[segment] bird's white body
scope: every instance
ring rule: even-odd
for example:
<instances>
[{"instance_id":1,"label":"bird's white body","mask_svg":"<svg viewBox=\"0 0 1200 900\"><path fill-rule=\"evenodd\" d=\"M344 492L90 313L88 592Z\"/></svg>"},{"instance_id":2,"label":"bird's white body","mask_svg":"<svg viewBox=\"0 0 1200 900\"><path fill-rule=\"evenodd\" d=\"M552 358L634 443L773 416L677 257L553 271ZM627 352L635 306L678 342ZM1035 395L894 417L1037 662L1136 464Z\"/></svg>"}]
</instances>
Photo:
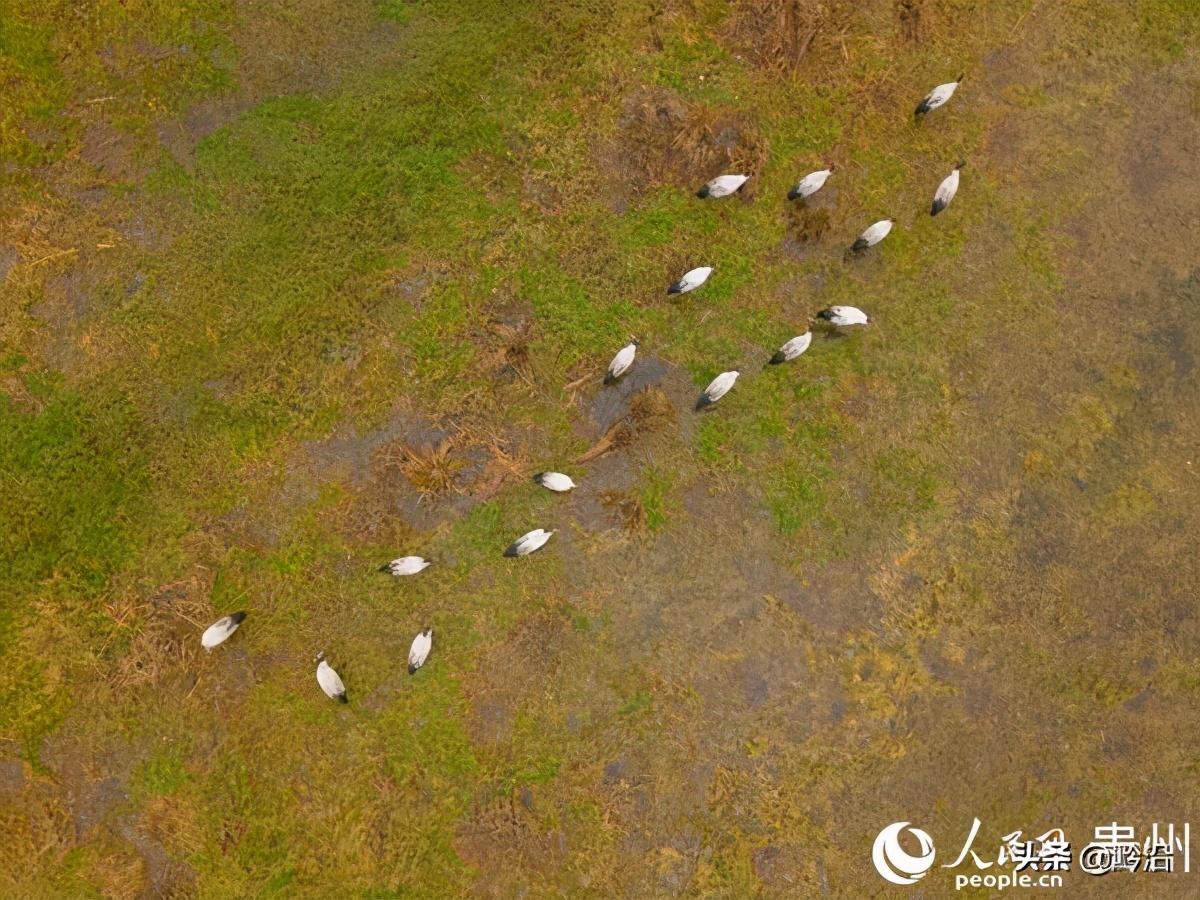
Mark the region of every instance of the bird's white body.
<instances>
[{"instance_id":1,"label":"bird's white body","mask_svg":"<svg viewBox=\"0 0 1200 900\"><path fill-rule=\"evenodd\" d=\"M707 183L700 193L701 197L718 198L726 197L734 193L744 185L750 176L738 174L729 174L716 177Z\"/></svg>"},{"instance_id":2,"label":"bird's white body","mask_svg":"<svg viewBox=\"0 0 1200 900\"><path fill-rule=\"evenodd\" d=\"M958 190L960 178L960 164L940 183L935 193L931 210L931 215L936 215L948 206Z\"/></svg>"},{"instance_id":3,"label":"bird's white body","mask_svg":"<svg viewBox=\"0 0 1200 900\"><path fill-rule=\"evenodd\" d=\"M958 80L938 85L926 95L917 109L918 113L926 113L938 108L946 103L954 94L962 77Z\"/></svg>"},{"instance_id":4,"label":"bird's white body","mask_svg":"<svg viewBox=\"0 0 1200 900\"><path fill-rule=\"evenodd\" d=\"M516 540L505 550L505 555L511 557L521 557L531 554L546 544L554 532L539 528L524 535Z\"/></svg>"},{"instance_id":5,"label":"bird's white body","mask_svg":"<svg viewBox=\"0 0 1200 900\"><path fill-rule=\"evenodd\" d=\"M701 396L701 405L715 403L728 393L741 373L735 370L721 373L712 380Z\"/></svg>"},{"instance_id":6,"label":"bird's white body","mask_svg":"<svg viewBox=\"0 0 1200 900\"><path fill-rule=\"evenodd\" d=\"M387 564L384 569L396 577L415 575L431 565L430 561L418 556L404 556L396 559Z\"/></svg>"},{"instance_id":7,"label":"bird's white body","mask_svg":"<svg viewBox=\"0 0 1200 900\"><path fill-rule=\"evenodd\" d=\"M832 173L832 169L825 169L810 173L800 180L788 195L792 199L804 199L810 197L822 188Z\"/></svg>"},{"instance_id":8,"label":"bird's white body","mask_svg":"<svg viewBox=\"0 0 1200 900\"><path fill-rule=\"evenodd\" d=\"M413 639L408 657L409 673L415 673L426 661L432 648L432 629L426 628Z\"/></svg>"},{"instance_id":9,"label":"bird's white body","mask_svg":"<svg viewBox=\"0 0 1200 900\"><path fill-rule=\"evenodd\" d=\"M318 664L316 674L317 681L322 690L327 696L340 702L346 702L346 693L344 683L336 671L322 658Z\"/></svg>"},{"instance_id":10,"label":"bird's white body","mask_svg":"<svg viewBox=\"0 0 1200 900\"><path fill-rule=\"evenodd\" d=\"M699 267L685 273L680 280L670 287L668 293L687 293L703 285L708 279L713 271L713 267Z\"/></svg>"},{"instance_id":11,"label":"bird's white body","mask_svg":"<svg viewBox=\"0 0 1200 900\"><path fill-rule=\"evenodd\" d=\"M804 353L810 347L812 340L811 330L792 338L783 344L772 358L771 362L786 362L794 360Z\"/></svg>"},{"instance_id":12,"label":"bird's white body","mask_svg":"<svg viewBox=\"0 0 1200 900\"><path fill-rule=\"evenodd\" d=\"M567 492L573 489L576 485L570 477L564 473L554 472L543 472L533 476L536 483L554 492Z\"/></svg>"},{"instance_id":13,"label":"bird's white body","mask_svg":"<svg viewBox=\"0 0 1200 900\"><path fill-rule=\"evenodd\" d=\"M877 222L869 226L860 236L856 242L856 246L862 248L871 247L876 245L882 241L891 231L894 223L891 219L886 219Z\"/></svg>"},{"instance_id":14,"label":"bird's white body","mask_svg":"<svg viewBox=\"0 0 1200 900\"><path fill-rule=\"evenodd\" d=\"M838 327L842 327L868 324L869 320L867 314L857 307L849 306L832 306L820 313L819 317Z\"/></svg>"},{"instance_id":15,"label":"bird's white body","mask_svg":"<svg viewBox=\"0 0 1200 900\"><path fill-rule=\"evenodd\" d=\"M632 342L618 351L610 363L607 372L606 381L610 383L628 371L636 358L637 344Z\"/></svg>"},{"instance_id":16,"label":"bird's white body","mask_svg":"<svg viewBox=\"0 0 1200 900\"><path fill-rule=\"evenodd\" d=\"M235 613L221 618L207 628L200 637L204 649L210 650L227 640L238 628L245 617L245 613Z\"/></svg>"}]
</instances>

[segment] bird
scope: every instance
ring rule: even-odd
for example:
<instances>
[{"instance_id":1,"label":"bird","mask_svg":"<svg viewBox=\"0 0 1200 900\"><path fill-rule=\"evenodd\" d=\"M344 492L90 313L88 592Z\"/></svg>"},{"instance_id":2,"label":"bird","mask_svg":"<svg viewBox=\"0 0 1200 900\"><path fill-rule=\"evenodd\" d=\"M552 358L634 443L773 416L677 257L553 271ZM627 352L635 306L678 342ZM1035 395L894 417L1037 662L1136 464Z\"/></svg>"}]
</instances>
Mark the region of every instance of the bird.
<instances>
[{"instance_id":1,"label":"bird","mask_svg":"<svg viewBox=\"0 0 1200 900\"><path fill-rule=\"evenodd\" d=\"M415 673L426 662L432 646L432 628L426 627L413 639L408 658L408 671L410 675Z\"/></svg>"},{"instance_id":2,"label":"bird","mask_svg":"<svg viewBox=\"0 0 1200 900\"><path fill-rule=\"evenodd\" d=\"M537 484L555 492L567 492L573 489L576 485L568 475L557 472L539 472L533 476L533 481Z\"/></svg>"},{"instance_id":3,"label":"bird","mask_svg":"<svg viewBox=\"0 0 1200 900\"><path fill-rule=\"evenodd\" d=\"M890 232L895 222L889 218L876 222L865 229L850 248L852 252L860 252L881 242Z\"/></svg>"},{"instance_id":4,"label":"bird","mask_svg":"<svg viewBox=\"0 0 1200 900\"><path fill-rule=\"evenodd\" d=\"M633 364L639 343L636 339L619 350L610 363L604 379L604 384L609 385L614 384Z\"/></svg>"},{"instance_id":5,"label":"bird","mask_svg":"<svg viewBox=\"0 0 1200 900\"><path fill-rule=\"evenodd\" d=\"M347 703L348 701L344 684L337 672L332 668L324 658L323 650L317 657L318 666L316 672L316 676L320 687L327 696L341 703Z\"/></svg>"},{"instance_id":6,"label":"bird","mask_svg":"<svg viewBox=\"0 0 1200 900\"><path fill-rule=\"evenodd\" d=\"M831 164L828 168L810 173L798 182L787 194L789 200L806 199L814 194L822 188L829 177L834 171L835 167Z\"/></svg>"},{"instance_id":7,"label":"bird","mask_svg":"<svg viewBox=\"0 0 1200 900\"><path fill-rule=\"evenodd\" d=\"M952 171L939 185L935 192L931 208L931 216L935 216L947 207L954 197L958 189L960 177L960 170L966 165L965 161L959 161Z\"/></svg>"},{"instance_id":8,"label":"bird","mask_svg":"<svg viewBox=\"0 0 1200 900\"><path fill-rule=\"evenodd\" d=\"M669 287L667 293L672 294L688 293L704 284L714 269L706 266L693 269L684 274L680 279Z\"/></svg>"},{"instance_id":9,"label":"bird","mask_svg":"<svg viewBox=\"0 0 1200 900\"><path fill-rule=\"evenodd\" d=\"M415 575L431 565L430 561L418 556L405 556L393 560L381 566L378 571L385 572L398 577Z\"/></svg>"},{"instance_id":10,"label":"bird","mask_svg":"<svg viewBox=\"0 0 1200 900\"><path fill-rule=\"evenodd\" d=\"M555 532L539 528L524 535L512 543L504 552L505 557L520 557L528 555L543 547Z\"/></svg>"},{"instance_id":11,"label":"bird","mask_svg":"<svg viewBox=\"0 0 1200 900\"><path fill-rule=\"evenodd\" d=\"M770 359L768 364L776 365L796 359L806 351L811 344L812 338L811 331L807 331L803 334L792 338L782 345Z\"/></svg>"},{"instance_id":12,"label":"bird","mask_svg":"<svg viewBox=\"0 0 1200 900\"><path fill-rule=\"evenodd\" d=\"M696 196L700 198L711 198L715 199L725 197L737 192L742 188L748 179L749 175L729 174L714 178L698 191Z\"/></svg>"},{"instance_id":13,"label":"bird","mask_svg":"<svg viewBox=\"0 0 1200 900\"><path fill-rule=\"evenodd\" d=\"M927 94L916 108L915 115L919 117L945 104L952 96L965 76L961 73L955 81L938 85Z\"/></svg>"},{"instance_id":14,"label":"bird","mask_svg":"<svg viewBox=\"0 0 1200 900\"><path fill-rule=\"evenodd\" d=\"M828 322L837 327L843 327L857 325L869 325L869 318L861 309L851 306L832 306L817 313L817 318Z\"/></svg>"},{"instance_id":15,"label":"bird","mask_svg":"<svg viewBox=\"0 0 1200 900\"><path fill-rule=\"evenodd\" d=\"M713 379L697 401L695 408L698 411L718 401L732 388L740 373L738 370L731 370L720 374Z\"/></svg>"},{"instance_id":16,"label":"bird","mask_svg":"<svg viewBox=\"0 0 1200 900\"><path fill-rule=\"evenodd\" d=\"M224 642L235 632L246 617L246 612L237 612L221 618L207 628L200 637L203 648L209 651Z\"/></svg>"}]
</instances>

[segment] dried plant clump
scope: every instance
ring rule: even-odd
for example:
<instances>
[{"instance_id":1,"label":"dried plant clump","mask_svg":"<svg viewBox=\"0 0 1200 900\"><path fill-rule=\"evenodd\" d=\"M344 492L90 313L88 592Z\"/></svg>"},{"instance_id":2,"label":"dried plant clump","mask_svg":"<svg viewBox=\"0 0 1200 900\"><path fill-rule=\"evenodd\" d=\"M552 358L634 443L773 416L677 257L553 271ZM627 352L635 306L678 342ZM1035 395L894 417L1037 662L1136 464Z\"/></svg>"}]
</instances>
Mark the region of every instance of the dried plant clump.
<instances>
[{"instance_id":1,"label":"dried plant clump","mask_svg":"<svg viewBox=\"0 0 1200 900\"><path fill-rule=\"evenodd\" d=\"M489 368L495 369L502 374L512 374L527 381L531 376L530 336L529 321L524 321L516 324L494 321L489 326L496 345L492 351Z\"/></svg>"},{"instance_id":2,"label":"dried plant clump","mask_svg":"<svg viewBox=\"0 0 1200 900\"><path fill-rule=\"evenodd\" d=\"M216 617L207 601L207 587L197 578L165 586L144 601L129 600L109 607L119 624L131 623L133 634L128 650L120 659L112 679L115 687L126 688L158 683L165 675L180 668L198 651L200 630L210 624Z\"/></svg>"},{"instance_id":3,"label":"dried plant clump","mask_svg":"<svg viewBox=\"0 0 1200 900\"><path fill-rule=\"evenodd\" d=\"M788 221L790 235L799 243L804 244L814 243L821 239L830 228L831 220L829 210L822 208L811 208L800 201L789 206Z\"/></svg>"},{"instance_id":4,"label":"dried plant clump","mask_svg":"<svg viewBox=\"0 0 1200 900\"><path fill-rule=\"evenodd\" d=\"M757 128L742 116L706 105L687 102L671 91L661 88L647 88L636 92L628 98L618 128L615 147L611 148L605 163L613 178L636 193L663 184L690 189L718 174L734 172L754 175L761 169L768 152L766 140Z\"/></svg>"},{"instance_id":5,"label":"dried plant clump","mask_svg":"<svg viewBox=\"0 0 1200 900\"><path fill-rule=\"evenodd\" d=\"M576 460L580 463L591 461L608 452L629 445L638 435L660 431L674 419L674 409L666 395L657 387L649 387L631 397L629 412L610 427L596 443Z\"/></svg>"},{"instance_id":6,"label":"dried plant clump","mask_svg":"<svg viewBox=\"0 0 1200 900\"><path fill-rule=\"evenodd\" d=\"M379 460L382 469L398 468L416 491L424 498L444 496L459 489L455 478L466 465L464 460L454 455L455 445L451 438L445 437L436 444L413 447L398 441L387 445L379 450Z\"/></svg>"},{"instance_id":7,"label":"dried plant clump","mask_svg":"<svg viewBox=\"0 0 1200 900\"><path fill-rule=\"evenodd\" d=\"M740 0L731 14L728 40L734 49L742 52L759 67L776 72L793 72L820 48L841 45L848 31L853 6L845 0Z\"/></svg>"},{"instance_id":8,"label":"dried plant clump","mask_svg":"<svg viewBox=\"0 0 1200 900\"><path fill-rule=\"evenodd\" d=\"M925 12L925 0L896 0L895 9L899 34L906 42L917 43L922 42L927 36L929 27Z\"/></svg>"},{"instance_id":9,"label":"dried plant clump","mask_svg":"<svg viewBox=\"0 0 1200 900\"><path fill-rule=\"evenodd\" d=\"M644 505L638 497L621 491L609 490L600 493L599 498L611 515L616 523L627 531L641 531L646 529L648 520Z\"/></svg>"}]
</instances>

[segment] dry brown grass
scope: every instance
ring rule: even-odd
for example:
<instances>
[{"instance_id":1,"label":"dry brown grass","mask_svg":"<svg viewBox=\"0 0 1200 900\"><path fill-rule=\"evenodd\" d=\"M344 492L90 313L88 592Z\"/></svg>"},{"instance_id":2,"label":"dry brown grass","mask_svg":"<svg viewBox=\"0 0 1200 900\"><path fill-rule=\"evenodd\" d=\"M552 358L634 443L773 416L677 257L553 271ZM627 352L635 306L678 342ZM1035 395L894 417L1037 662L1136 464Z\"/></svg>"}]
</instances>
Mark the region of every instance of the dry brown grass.
<instances>
[{"instance_id":1,"label":"dry brown grass","mask_svg":"<svg viewBox=\"0 0 1200 900\"><path fill-rule=\"evenodd\" d=\"M458 490L457 477L467 463L461 458L454 455L456 447L453 438L445 437L436 444L413 447L402 441L391 442L378 451L379 467L385 471L390 468L398 469L422 498L437 498Z\"/></svg>"},{"instance_id":2,"label":"dry brown grass","mask_svg":"<svg viewBox=\"0 0 1200 900\"><path fill-rule=\"evenodd\" d=\"M733 48L740 51L761 68L776 72L790 72L796 70L811 55L818 51L841 45L845 38L854 9L853 5L845 0L743 0L735 5L729 21L728 40Z\"/></svg>"},{"instance_id":3,"label":"dry brown grass","mask_svg":"<svg viewBox=\"0 0 1200 900\"><path fill-rule=\"evenodd\" d=\"M661 184L693 189L721 172L741 172L752 176L760 170L768 154L767 142L760 130L740 114L697 103L689 103L665 88L645 88L634 93L626 100L614 147L610 147L602 163L614 180L636 193Z\"/></svg>"},{"instance_id":4,"label":"dry brown grass","mask_svg":"<svg viewBox=\"0 0 1200 900\"><path fill-rule=\"evenodd\" d=\"M926 14L926 7L925 0L896 0L895 9L898 30L902 39L909 42L918 43L923 41L928 35L930 28L929 20Z\"/></svg>"},{"instance_id":5,"label":"dry brown grass","mask_svg":"<svg viewBox=\"0 0 1200 900\"><path fill-rule=\"evenodd\" d=\"M530 381L530 330L528 320L514 324L497 321L488 324L492 336L491 349L484 365L502 374L511 373L526 381Z\"/></svg>"},{"instance_id":6,"label":"dry brown grass","mask_svg":"<svg viewBox=\"0 0 1200 900\"><path fill-rule=\"evenodd\" d=\"M217 618L208 599L212 580L197 574L191 578L161 587L151 596L143 600L128 598L110 605L109 611L119 624L127 624L133 633L127 651L119 660L110 679L117 688L130 688L156 684L167 675L184 667L199 651L199 632Z\"/></svg>"},{"instance_id":7,"label":"dry brown grass","mask_svg":"<svg viewBox=\"0 0 1200 900\"><path fill-rule=\"evenodd\" d=\"M626 492L613 490L606 490L599 493L599 498L610 514L616 524L628 531L641 531L647 528L647 514L641 499L635 495Z\"/></svg>"},{"instance_id":8,"label":"dry brown grass","mask_svg":"<svg viewBox=\"0 0 1200 900\"><path fill-rule=\"evenodd\" d=\"M675 411L669 399L659 388L649 387L630 398L630 410L626 415L611 426L597 442L575 461L582 463L589 462L612 450L627 446L640 434L647 434L662 430L674 419Z\"/></svg>"},{"instance_id":9,"label":"dry brown grass","mask_svg":"<svg viewBox=\"0 0 1200 900\"><path fill-rule=\"evenodd\" d=\"M799 243L806 244L817 242L829 230L831 223L831 216L827 209L820 208L816 209L808 207L804 202L798 201L788 206L788 233Z\"/></svg>"}]
</instances>

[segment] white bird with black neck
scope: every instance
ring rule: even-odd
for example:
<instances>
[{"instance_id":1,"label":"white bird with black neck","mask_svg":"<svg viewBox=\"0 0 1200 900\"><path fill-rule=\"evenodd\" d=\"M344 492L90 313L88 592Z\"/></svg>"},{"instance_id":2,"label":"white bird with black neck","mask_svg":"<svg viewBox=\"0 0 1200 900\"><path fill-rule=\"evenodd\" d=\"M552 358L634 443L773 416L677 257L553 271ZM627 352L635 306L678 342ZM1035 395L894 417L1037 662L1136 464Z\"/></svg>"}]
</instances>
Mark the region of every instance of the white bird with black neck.
<instances>
[{"instance_id":1,"label":"white bird with black neck","mask_svg":"<svg viewBox=\"0 0 1200 900\"><path fill-rule=\"evenodd\" d=\"M696 193L699 198L709 198L716 199L728 196L740 190L748 180L749 176L738 174L725 174L712 179Z\"/></svg>"}]
</instances>

